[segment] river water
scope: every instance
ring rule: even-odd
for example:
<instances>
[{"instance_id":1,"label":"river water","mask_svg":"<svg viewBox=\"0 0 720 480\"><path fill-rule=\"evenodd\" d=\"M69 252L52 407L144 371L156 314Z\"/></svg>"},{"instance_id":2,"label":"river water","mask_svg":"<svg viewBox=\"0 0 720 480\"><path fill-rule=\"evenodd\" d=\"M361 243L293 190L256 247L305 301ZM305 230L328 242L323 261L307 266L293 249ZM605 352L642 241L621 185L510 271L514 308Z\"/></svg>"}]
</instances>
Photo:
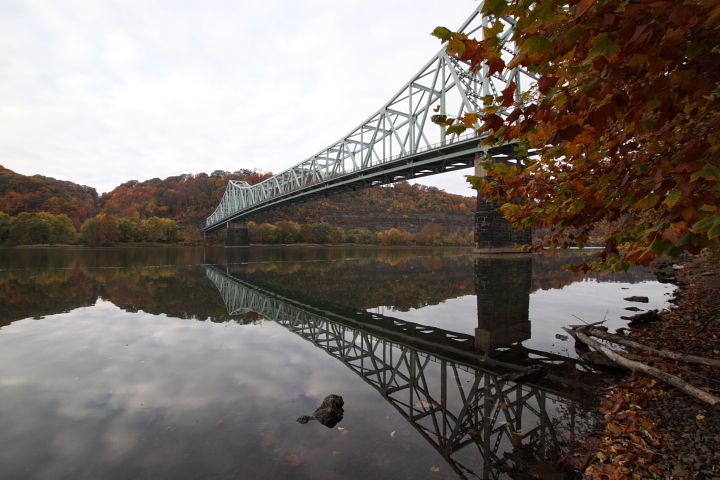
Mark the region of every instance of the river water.
<instances>
[{"instance_id":1,"label":"river water","mask_svg":"<svg viewBox=\"0 0 720 480\"><path fill-rule=\"evenodd\" d=\"M596 420L587 409L602 379L577 357L572 340L566 340L561 326L605 319L611 330L625 325L626 307L663 308L672 290L641 268L624 274L581 276L559 267L578 260L577 254L474 257L468 249L301 248L234 248L0 249L0 470L2 479L338 479L393 478L404 479L509 478L518 470L552 473L551 463L567 440L580 437ZM335 425L296 422L297 417L311 415L329 393L344 397L344 418ZM549 367L549 377L536 383L515 383L502 377L539 362ZM622 299L632 295L649 297L649 304L632 304Z\"/></svg>"}]
</instances>

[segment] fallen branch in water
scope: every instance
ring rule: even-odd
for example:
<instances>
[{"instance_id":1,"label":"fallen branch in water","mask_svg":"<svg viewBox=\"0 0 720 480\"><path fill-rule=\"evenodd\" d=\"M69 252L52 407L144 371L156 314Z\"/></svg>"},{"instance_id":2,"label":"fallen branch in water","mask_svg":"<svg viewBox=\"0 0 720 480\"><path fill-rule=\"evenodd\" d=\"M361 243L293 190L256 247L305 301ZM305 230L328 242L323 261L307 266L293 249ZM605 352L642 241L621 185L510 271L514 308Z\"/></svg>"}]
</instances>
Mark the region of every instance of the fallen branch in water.
<instances>
[{"instance_id":1,"label":"fallen branch in water","mask_svg":"<svg viewBox=\"0 0 720 480\"><path fill-rule=\"evenodd\" d=\"M676 360L680 360L686 363L690 363L711 366L720 367L720 360L690 355L684 355L677 352L656 349L636 342L632 340L611 334L603 330L596 328L583 328L583 331L589 335L637 350L650 352L660 357Z\"/></svg>"},{"instance_id":2,"label":"fallen branch in water","mask_svg":"<svg viewBox=\"0 0 720 480\"><path fill-rule=\"evenodd\" d=\"M720 398L691 385L680 378L653 367L644 364L627 358L617 353L589 337L583 332L583 328L572 329L563 327L563 329L571 335L577 340L593 348L602 353L608 358L620 365L633 371L639 371L671 385L698 399L715 407L720 406Z\"/></svg>"}]
</instances>

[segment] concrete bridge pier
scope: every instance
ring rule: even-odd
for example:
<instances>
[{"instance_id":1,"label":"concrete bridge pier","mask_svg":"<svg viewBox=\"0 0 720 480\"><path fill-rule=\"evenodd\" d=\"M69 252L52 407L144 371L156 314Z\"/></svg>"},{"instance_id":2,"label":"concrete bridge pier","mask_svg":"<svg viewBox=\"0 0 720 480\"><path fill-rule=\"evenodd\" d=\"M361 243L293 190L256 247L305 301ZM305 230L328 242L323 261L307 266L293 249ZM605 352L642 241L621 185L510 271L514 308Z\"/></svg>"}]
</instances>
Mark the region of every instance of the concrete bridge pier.
<instances>
[{"instance_id":1,"label":"concrete bridge pier","mask_svg":"<svg viewBox=\"0 0 720 480\"><path fill-rule=\"evenodd\" d=\"M516 244L530 244L532 240L531 229L523 231L514 228L497 209L500 205L485 201L478 191L475 219L474 241L475 245L474 253L496 254L507 253L519 253ZM483 178L488 174L482 166L475 164L475 175Z\"/></svg>"},{"instance_id":2,"label":"concrete bridge pier","mask_svg":"<svg viewBox=\"0 0 720 480\"><path fill-rule=\"evenodd\" d=\"M225 247L246 247L250 245L249 234L247 222L227 222L227 230L225 240Z\"/></svg>"}]
</instances>

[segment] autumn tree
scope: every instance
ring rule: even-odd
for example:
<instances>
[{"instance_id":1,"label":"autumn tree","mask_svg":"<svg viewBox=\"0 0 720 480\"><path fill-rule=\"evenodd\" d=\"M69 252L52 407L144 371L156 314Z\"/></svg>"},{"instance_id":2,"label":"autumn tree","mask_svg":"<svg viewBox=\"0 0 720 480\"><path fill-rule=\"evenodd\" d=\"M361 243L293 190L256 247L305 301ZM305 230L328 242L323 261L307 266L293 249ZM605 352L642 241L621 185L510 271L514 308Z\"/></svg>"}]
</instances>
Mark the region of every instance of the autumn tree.
<instances>
[{"instance_id":1,"label":"autumn tree","mask_svg":"<svg viewBox=\"0 0 720 480\"><path fill-rule=\"evenodd\" d=\"M595 262L579 265L577 269L624 269L633 264L645 265L661 254L699 253L704 248L717 249L720 232L719 182L720 178L720 114L720 0L604 0L488 0L481 9L489 22L478 40L439 27L432 33L448 44L448 51L487 75L518 66L536 77L538 82L516 102L514 82L499 97L486 96L483 110L457 119L440 114L433 119L454 134L475 127L487 146L513 143L523 166L485 163L490 172L485 179L471 178L471 182L488 199L498 203L506 218L520 228L545 227L552 229L549 248L583 246L597 225L603 222L611 227L603 234L604 248ZM508 41L518 46L518 53L511 59L500 36L507 21L515 25Z\"/></svg>"},{"instance_id":2,"label":"autumn tree","mask_svg":"<svg viewBox=\"0 0 720 480\"><path fill-rule=\"evenodd\" d=\"M0 212L0 245L4 245L6 241L9 232L9 228L11 217L7 214L3 212Z\"/></svg>"},{"instance_id":3,"label":"autumn tree","mask_svg":"<svg viewBox=\"0 0 720 480\"><path fill-rule=\"evenodd\" d=\"M401 246L410 245L414 239L413 235L408 232L402 230L397 228L392 228L380 234L380 244L384 246Z\"/></svg>"},{"instance_id":4,"label":"autumn tree","mask_svg":"<svg viewBox=\"0 0 720 480\"><path fill-rule=\"evenodd\" d=\"M182 239L182 243L185 245L200 245L204 243L203 238L198 229L191 225L189 225L183 228L181 233Z\"/></svg>"},{"instance_id":5,"label":"autumn tree","mask_svg":"<svg viewBox=\"0 0 720 480\"><path fill-rule=\"evenodd\" d=\"M140 226L141 222L139 218L131 217L116 217L118 232L119 232L118 241L122 243L135 243L143 240L143 235Z\"/></svg>"},{"instance_id":6,"label":"autumn tree","mask_svg":"<svg viewBox=\"0 0 720 480\"><path fill-rule=\"evenodd\" d=\"M13 218L0 212L0 239L2 243L8 246L50 244L66 244L73 243L76 231L70 218L66 214L54 215L46 212L34 213L23 212Z\"/></svg>"},{"instance_id":7,"label":"autumn tree","mask_svg":"<svg viewBox=\"0 0 720 480\"><path fill-rule=\"evenodd\" d=\"M89 219L84 222L81 228L81 238L83 242L89 246L110 246L119 241L120 233L118 229L117 220L112 216L102 214Z\"/></svg>"},{"instance_id":8,"label":"autumn tree","mask_svg":"<svg viewBox=\"0 0 720 480\"><path fill-rule=\"evenodd\" d=\"M300 237L301 232L300 225L295 222L289 221L280 221L275 224L279 230L278 232L280 243L288 244L292 244L297 243Z\"/></svg>"}]
</instances>

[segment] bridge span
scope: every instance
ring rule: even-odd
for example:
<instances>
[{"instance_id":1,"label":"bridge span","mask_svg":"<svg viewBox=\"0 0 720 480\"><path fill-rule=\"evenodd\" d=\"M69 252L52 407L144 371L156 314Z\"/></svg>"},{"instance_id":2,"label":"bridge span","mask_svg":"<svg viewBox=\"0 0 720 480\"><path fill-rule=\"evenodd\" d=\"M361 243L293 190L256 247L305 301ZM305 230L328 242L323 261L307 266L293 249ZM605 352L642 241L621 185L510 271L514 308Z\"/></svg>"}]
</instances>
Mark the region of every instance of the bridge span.
<instances>
[{"instance_id":1,"label":"bridge span","mask_svg":"<svg viewBox=\"0 0 720 480\"><path fill-rule=\"evenodd\" d=\"M489 75L487 64L476 72L471 70L469 64L449 55L443 47L427 64L382 107L348 134L333 144L289 169L255 185L237 181L230 181L219 205L201 228L205 234L228 227L227 246L249 245L245 221L264 213L321 198L357 190L476 166L477 158L489 153L499 161L514 161L513 145L506 145L490 149L480 144L484 137L474 134L460 136L446 135L446 131L432 122L433 113L457 116L478 111L485 104L500 96L513 83L516 100L527 90L536 77L517 67ZM495 251L516 251L513 244L528 242L530 233L516 233L495 210L495 206L486 204L480 199L476 219L476 247L491 253ZM482 1L457 31L482 39L483 28L490 28L489 20L481 15ZM515 23L511 17L500 17L496 20L503 26L502 38L509 38ZM506 51L509 59L516 53L517 48ZM508 113L502 107L497 114L504 116Z\"/></svg>"}]
</instances>

